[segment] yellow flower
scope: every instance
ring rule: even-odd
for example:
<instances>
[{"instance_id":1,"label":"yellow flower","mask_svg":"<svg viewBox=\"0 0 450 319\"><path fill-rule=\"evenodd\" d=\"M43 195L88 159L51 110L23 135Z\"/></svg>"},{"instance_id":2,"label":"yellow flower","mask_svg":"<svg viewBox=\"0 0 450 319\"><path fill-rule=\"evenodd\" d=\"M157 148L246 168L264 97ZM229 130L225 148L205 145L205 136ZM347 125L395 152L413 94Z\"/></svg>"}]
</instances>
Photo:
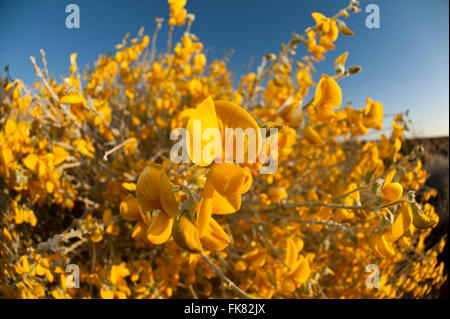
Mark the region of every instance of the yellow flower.
<instances>
[{"instance_id":1,"label":"yellow flower","mask_svg":"<svg viewBox=\"0 0 450 319\"><path fill-rule=\"evenodd\" d=\"M397 183L392 183L392 180L396 172L395 170L391 170L387 175L384 182L382 187L381 190L385 198L390 202L394 202L399 200L402 196L403 192L403 188L401 184Z\"/></svg>"},{"instance_id":2,"label":"yellow flower","mask_svg":"<svg viewBox=\"0 0 450 319\"><path fill-rule=\"evenodd\" d=\"M89 140L87 140L79 138L74 141L74 143L78 151L82 154L91 158L94 158L95 149L92 142Z\"/></svg>"},{"instance_id":3,"label":"yellow flower","mask_svg":"<svg viewBox=\"0 0 450 319\"><path fill-rule=\"evenodd\" d=\"M363 122L366 127L368 127L376 129L381 129L382 127L383 113L383 107L381 103L377 101L373 103L372 99L368 98L366 101L367 107L366 105L366 109L364 113L364 117Z\"/></svg>"},{"instance_id":4,"label":"yellow flower","mask_svg":"<svg viewBox=\"0 0 450 319\"><path fill-rule=\"evenodd\" d=\"M335 69L337 74L343 73L345 70L345 63L349 52L347 51L342 54L336 59L334 63L334 67Z\"/></svg>"},{"instance_id":5,"label":"yellow flower","mask_svg":"<svg viewBox=\"0 0 450 319\"><path fill-rule=\"evenodd\" d=\"M283 187L270 187L268 191L268 195L270 200L273 201L279 201L284 199L287 197L287 193L285 188Z\"/></svg>"},{"instance_id":6,"label":"yellow flower","mask_svg":"<svg viewBox=\"0 0 450 319\"><path fill-rule=\"evenodd\" d=\"M215 150L221 149L222 158L217 160L225 162L226 148L227 143L233 146L232 151L232 159L241 158L242 162L254 162L261 149L262 139L260 130L258 125L251 115L240 106L231 102L219 100L213 101L210 96L197 106L197 107L189 119L187 126L187 130L189 133L189 146L188 150L191 161L200 166L208 166L214 159ZM209 139L198 141L199 143L194 144L194 133L202 137L206 129L216 129L220 134L220 139L215 139L213 135ZM253 142L247 138L237 138L232 130L241 129L245 132L247 129L251 129L255 135ZM203 157L203 150L207 145L212 146L209 159L198 158L199 156ZM196 124L201 124L201 130L194 130Z\"/></svg>"},{"instance_id":7,"label":"yellow flower","mask_svg":"<svg viewBox=\"0 0 450 319\"><path fill-rule=\"evenodd\" d=\"M231 163L214 163L211 167L208 173L203 191L198 214L198 228L200 236L206 231L212 214L230 214L239 210L241 206L241 196L250 189L252 182L252 176L249 171Z\"/></svg>"},{"instance_id":8,"label":"yellow flower","mask_svg":"<svg viewBox=\"0 0 450 319\"><path fill-rule=\"evenodd\" d=\"M306 259L304 255L300 253L303 247L303 241L300 239L294 239L290 236L287 241L287 246L285 259L285 263L288 267L288 270L286 278L284 278L282 285L283 292L288 293L292 293L297 288L307 281L310 275L310 268L308 260Z\"/></svg>"},{"instance_id":9,"label":"yellow flower","mask_svg":"<svg viewBox=\"0 0 450 319\"><path fill-rule=\"evenodd\" d=\"M385 235L383 234L384 235L379 235L374 237L372 240L372 248L376 256L380 258L385 259L391 258L395 255L395 251L392 246L390 242L387 241Z\"/></svg>"},{"instance_id":10,"label":"yellow flower","mask_svg":"<svg viewBox=\"0 0 450 319\"><path fill-rule=\"evenodd\" d=\"M138 179L136 187L136 194L138 202L143 209L148 212L153 212L150 226L147 231L147 238L154 244L161 244L167 241L170 236L173 223L173 219L177 216L178 210L178 205L172 190L172 185L165 172L159 164L151 164L143 170Z\"/></svg>"},{"instance_id":11,"label":"yellow flower","mask_svg":"<svg viewBox=\"0 0 450 319\"><path fill-rule=\"evenodd\" d=\"M317 107L317 112L316 110L318 120L319 120L325 123L330 123L336 116L333 110L340 107L342 100L342 93L340 88L336 81L331 77L324 74L319 82L317 86L312 104Z\"/></svg>"},{"instance_id":12,"label":"yellow flower","mask_svg":"<svg viewBox=\"0 0 450 319\"><path fill-rule=\"evenodd\" d=\"M394 242L406 233L411 225L413 220L413 216L411 207L408 203L404 202L400 209L398 216L395 219L392 226L390 231L385 234L385 237L388 242Z\"/></svg>"},{"instance_id":13,"label":"yellow flower","mask_svg":"<svg viewBox=\"0 0 450 319\"><path fill-rule=\"evenodd\" d=\"M229 245L230 241L229 237L219 224L211 217L207 220L207 224L201 234L200 233L198 227L199 210L201 203L199 200L199 195L188 189L189 198L184 203L173 225L172 231L175 242L181 247L192 253L202 253L204 248L215 251L220 251ZM214 198L212 204L212 208L217 207L217 197Z\"/></svg>"},{"instance_id":14,"label":"yellow flower","mask_svg":"<svg viewBox=\"0 0 450 319\"><path fill-rule=\"evenodd\" d=\"M323 143L321 138L317 131L310 125L308 125L303 129L303 133L304 137L310 144L315 145L322 145Z\"/></svg>"},{"instance_id":15,"label":"yellow flower","mask_svg":"<svg viewBox=\"0 0 450 319\"><path fill-rule=\"evenodd\" d=\"M186 9L183 8L186 4L186 0L168 0L168 2L170 6L170 15L169 24L170 26L174 26L176 25L180 26L184 25L187 13Z\"/></svg>"},{"instance_id":16,"label":"yellow flower","mask_svg":"<svg viewBox=\"0 0 450 319\"><path fill-rule=\"evenodd\" d=\"M140 208L138 202L134 196L130 194L128 194L126 198L121 202L119 208L121 216L125 219L131 221L136 221L139 219L140 215Z\"/></svg>"},{"instance_id":17,"label":"yellow flower","mask_svg":"<svg viewBox=\"0 0 450 319\"><path fill-rule=\"evenodd\" d=\"M316 23L316 27L319 33L324 35L322 36L329 38L329 40L334 41L338 38L339 30L338 28L335 20L331 18L328 18L322 14L317 12L312 12L312 16Z\"/></svg>"}]
</instances>

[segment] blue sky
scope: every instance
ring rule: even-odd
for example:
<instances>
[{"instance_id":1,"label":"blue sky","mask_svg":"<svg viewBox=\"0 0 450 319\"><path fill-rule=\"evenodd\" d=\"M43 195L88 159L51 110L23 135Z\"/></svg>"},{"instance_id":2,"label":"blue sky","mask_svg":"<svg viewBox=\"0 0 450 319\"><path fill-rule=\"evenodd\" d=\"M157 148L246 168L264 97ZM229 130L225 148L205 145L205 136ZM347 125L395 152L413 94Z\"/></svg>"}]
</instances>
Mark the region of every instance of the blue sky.
<instances>
[{"instance_id":1,"label":"blue sky","mask_svg":"<svg viewBox=\"0 0 450 319\"><path fill-rule=\"evenodd\" d=\"M363 11L346 19L347 25L355 32L354 36L348 37L340 35L336 43L336 48L327 54L327 59L319 64L314 78L317 82L321 73L334 74L332 63L337 56L346 51L351 51L347 60L348 65L357 64L362 66L362 70L358 75L340 80L344 101L351 99L355 107L364 106L366 97L370 97L383 103L386 113L402 112L409 109L413 121L412 136L440 136L449 134L449 33L449 0L363 0L360 5ZM114 51L114 45L120 42L128 31L133 37L142 25L148 34L152 35L155 17L168 18L168 5L166 0L107 0L30 0L14 1L0 0L0 71L9 63L11 75L31 84L35 78L29 55L38 56L41 48L46 51L49 68L57 77L68 72L70 53L77 52L79 66L91 65L99 55ZM225 0L188 0L187 10L197 16L191 31L205 44L208 59L220 58L225 50L235 49L228 66L239 76L245 72L252 56L255 60L250 70L254 71L265 53L277 53L281 43L289 40L292 30L301 33L314 22L310 15L314 10L330 16L347 5L348 0ZM69 29L65 28L66 6L71 3L79 4L80 10L80 29ZM373 3L380 7L380 29L369 29L365 26L366 6ZM166 47L166 23L156 45L162 49ZM177 28L175 40L182 34L183 28ZM392 119L387 119L385 123L386 129ZM299 50L299 56L306 51Z\"/></svg>"}]
</instances>

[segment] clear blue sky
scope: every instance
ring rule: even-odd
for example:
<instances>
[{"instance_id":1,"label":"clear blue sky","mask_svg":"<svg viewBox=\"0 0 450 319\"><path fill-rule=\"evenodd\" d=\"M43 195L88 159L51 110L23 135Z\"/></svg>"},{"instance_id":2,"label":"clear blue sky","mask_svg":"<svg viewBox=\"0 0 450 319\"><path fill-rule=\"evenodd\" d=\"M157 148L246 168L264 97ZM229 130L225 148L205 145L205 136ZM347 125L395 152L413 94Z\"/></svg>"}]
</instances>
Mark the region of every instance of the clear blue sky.
<instances>
[{"instance_id":1,"label":"clear blue sky","mask_svg":"<svg viewBox=\"0 0 450 319\"><path fill-rule=\"evenodd\" d=\"M363 11L346 19L347 24L356 34L351 37L340 35L336 43L336 49L327 53L327 60L319 64L318 71L313 77L317 81L322 73L334 74L332 63L339 54L349 50L348 64L360 64L363 69L357 76L346 78L340 81L345 101L351 99L355 107L364 106L366 96L381 101L385 107L386 113L402 112L409 108L414 123L413 134L420 136L449 135L449 12L449 0L362 0L360 6ZM30 85L35 79L29 55L39 56L40 48L46 50L49 67L57 77L68 72L70 53L77 52L79 66L85 66L93 63L99 55L114 51L114 45L120 42L127 31L135 36L140 27L144 26L147 34L153 34L155 16L168 18L168 5L166 0L107 0L26 0L16 1L0 0L0 67L2 72L5 65L10 64L10 74ZM317 11L329 16L348 4L348 0L273 0L188 0L187 10L197 15L192 30L206 46L208 60L222 56L222 52L235 48L235 53L231 58L229 66L239 76L245 72L250 59L254 57L253 72L265 53L278 52L280 43L288 41L293 30L300 33L314 22L310 14ZM78 4L81 12L81 29L66 29L65 24L66 15L65 8L70 3ZM380 8L381 29L369 29L364 25L367 14L364 10L369 3L376 3ZM165 48L166 22L158 40L158 47ZM183 29L178 28L175 38L180 35ZM387 128L391 119L386 121Z\"/></svg>"}]
</instances>

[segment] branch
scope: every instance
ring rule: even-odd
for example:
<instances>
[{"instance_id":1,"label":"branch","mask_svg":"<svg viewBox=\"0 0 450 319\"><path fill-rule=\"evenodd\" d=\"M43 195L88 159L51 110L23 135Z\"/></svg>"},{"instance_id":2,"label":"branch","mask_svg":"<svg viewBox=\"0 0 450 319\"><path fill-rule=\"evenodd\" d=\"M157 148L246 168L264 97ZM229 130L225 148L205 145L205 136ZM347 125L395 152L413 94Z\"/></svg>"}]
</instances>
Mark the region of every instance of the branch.
<instances>
[{"instance_id":1,"label":"branch","mask_svg":"<svg viewBox=\"0 0 450 319\"><path fill-rule=\"evenodd\" d=\"M243 291L227 277L226 277L220 269L216 267L212 261L206 256L203 254L201 254L201 258L204 259L213 270L225 283L229 285L231 289L235 291L241 298L248 299L254 299L251 297Z\"/></svg>"}]
</instances>

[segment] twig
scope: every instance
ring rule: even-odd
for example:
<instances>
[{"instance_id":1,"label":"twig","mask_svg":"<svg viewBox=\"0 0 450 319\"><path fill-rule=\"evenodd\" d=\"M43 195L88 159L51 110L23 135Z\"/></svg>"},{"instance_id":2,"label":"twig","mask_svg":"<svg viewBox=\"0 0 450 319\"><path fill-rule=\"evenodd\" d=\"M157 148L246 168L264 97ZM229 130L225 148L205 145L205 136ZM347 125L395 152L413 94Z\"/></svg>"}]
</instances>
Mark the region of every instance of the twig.
<instances>
[{"instance_id":1,"label":"twig","mask_svg":"<svg viewBox=\"0 0 450 319\"><path fill-rule=\"evenodd\" d=\"M280 205L272 205L267 208L262 210L262 212L266 212L275 211L281 209L291 209L301 207L324 207L340 209L358 210L379 211L386 208L397 205L403 202L405 200L401 198L401 200L394 202L379 206L354 205L334 204L327 203L321 202L310 202L292 203L288 203Z\"/></svg>"},{"instance_id":2,"label":"twig","mask_svg":"<svg viewBox=\"0 0 450 319\"><path fill-rule=\"evenodd\" d=\"M223 281L242 298L247 299L254 299L248 295L232 282L229 278L225 276L221 270L215 266L213 262L206 256L203 254L201 254L201 258L204 259L213 270L222 280Z\"/></svg>"},{"instance_id":3,"label":"twig","mask_svg":"<svg viewBox=\"0 0 450 319\"><path fill-rule=\"evenodd\" d=\"M106 161L108 160L108 156L119 149L123 147L127 144L133 141L135 139L133 138L129 138L120 144L109 150L104 154L103 160Z\"/></svg>"},{"instance_id":4,"label":"twig","mask_svg":"<svg viewBox=\"0 0 450 319\"><path fill-rule=\"evenodd\" d=\"M161 18L157 18L156 23L157 21L157 25L152 37L151 50L150 59L150 63L153 63L154 60L156 55L156 42L158 33L162 26L163 19Z\"/></svg>"}]
</instances>

